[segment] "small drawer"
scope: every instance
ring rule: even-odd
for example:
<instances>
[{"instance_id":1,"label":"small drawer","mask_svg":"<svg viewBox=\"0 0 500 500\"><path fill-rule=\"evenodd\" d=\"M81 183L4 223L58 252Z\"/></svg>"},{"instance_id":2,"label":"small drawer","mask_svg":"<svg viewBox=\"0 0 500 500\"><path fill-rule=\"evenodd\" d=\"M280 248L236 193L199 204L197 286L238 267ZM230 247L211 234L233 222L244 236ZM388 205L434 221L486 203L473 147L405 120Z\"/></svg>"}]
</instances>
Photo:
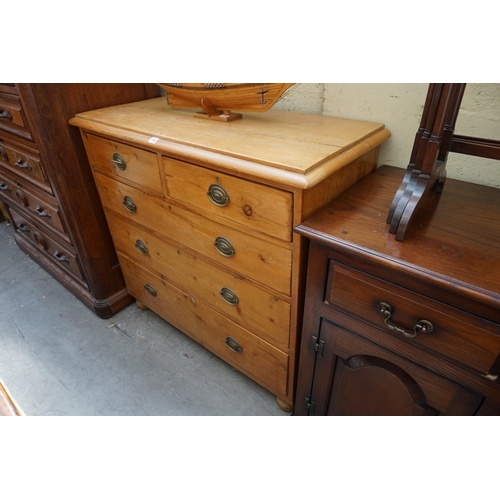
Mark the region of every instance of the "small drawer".
<instances>
[{"instance_id":1,"label":"small drawer","mask_svg":"<svg viewBox=\"0 0 500 500\"><path fill-rule=\"evenodd\" d=\"M278 396L285 397L287 388L288 355L206 306L194 296L189 295L138 265L123 255L119 253L120 262L128 289L131 295L174 326L187 334L202 345L230 364L266 387Z\"/></svg>"},{"instance_id":2,"label":"small drawer","mask_svg":"<svg viewBox=\"0 0 500 500\"><path fill-rule=\"evenodd\" d=\"M238 178L163 156L163 162L167 179L168 194L173 198L241 224L274 237L287 241L291 241L292 219L292 194L281 190Z\"/></svg>"},{"instance_id":3,"label":"small drawer","mask_svg":"<svg viewBox=\"0 0 500 500\"><path fill-rule=\"evenodd\" d=\"M26 117L21 104L19 97L5 93L0 93L0 129L27 140L33 141L33 140Z\"/></svg>"},{"instance_id":4,"label":"small drawer","mask_svg":"<svg viewBox=\"0 0 500 500\"><path fill-rule=\"evenodd\" d=\"M42 191L35 191L33 187L29 187L25 184L18 181L12 183L6 175L0 173L0 181L6 186L2 192L6 194L15 204L14 208L21 207L21 211L26 211L39 223L57 232L59 236L70 242L69 238L60 215L60 209L55 199ZM1 179L5 176L5 182Z\"/></svg>"},{"instance_id":5,"label":"small drawer","mask_svg":"<svg viewBox=\"0 0 500 500\"><path fill-rule=\"evenodd\" d=\"M366 322L392 333L405 340L409 341L422 348L494 378L499 375L500 335L500 325L485 324L482 319L388 282L331 261L325 300L328 304L353 315ZM498 334L492 333L491 329L498 330Z\"/></svg>"},{"instance_id":6,"label":"small drawer","mask_svg":"<svg viewBox=\"0 0 500 500\"><path fill-rule=\"evenodd\" d=\"M39 155L29 151L19 145L13 144L0 140L0 161L11 171L50 193L52 193L52 191L40 159Z\"/></svg>"},{"instance_id":7,"label":"small drawer","mask_svg":"<svg viewBox=\"0 0 500 500\"><path fill-rule=\"evenodd\" d=\"M104 207L125 217L136 224L140 224L203 255L212 260L216 261L238 273L244 275L286 295L290 295L291 269L292 252L290 248L268 242L207 219L197 214L147 195L139 190L118 182L106 176L95 173L96 183Z\"/></svg>"},{"instance_id":8,"label":"small drawer","mask_svg":"<svg viewBox=\"0 0 500 500\"><path fill-rule=\"evenodd\" d=\"M51 236L41 227L27 217L19 213L11 207L10 210L13 220L12 221L17 232L31 241L52 260L67 272L69 271L81 280L84 279L77 261L76 253L68 246L56 241L56 239Z\"/></svg>"},{"instance_id":9,"label":"small drawer","mask_svg":"<svg viewBox=\"0 0 500 500\"><path fill-rule=\"evenodd\" d=\"M233 273L223 271L183 250L181 250L146 231L108 212L107 218L116 250L142 266L159 274L189 294L198 296L201 300L220 313L272 344L282 349L289 349L290 304L270 293L256 287Z\"/></svg>"},{"instance_id":10,"label":"small drawer","mask_svg":"<svg viewBox=\"0 0 500 500\"><path fill-rule=\"evenodd\" d=\"M151 152L92 135L84 132L83 137L88 158L93 169L121 180L128 181L162 194L162 184L158 164L158 159L156 154Z\"/></svg>"}]
</instances>

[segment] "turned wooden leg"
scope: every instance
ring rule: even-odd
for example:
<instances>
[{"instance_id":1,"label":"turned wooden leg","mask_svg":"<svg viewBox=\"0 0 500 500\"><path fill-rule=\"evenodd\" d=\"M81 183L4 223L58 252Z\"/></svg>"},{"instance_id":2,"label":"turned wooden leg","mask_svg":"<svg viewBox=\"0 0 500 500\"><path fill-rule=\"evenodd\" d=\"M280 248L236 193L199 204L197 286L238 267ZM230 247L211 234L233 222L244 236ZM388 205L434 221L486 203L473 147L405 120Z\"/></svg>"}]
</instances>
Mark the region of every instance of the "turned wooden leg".
<instances>
[{"instance_id":1,"label":"turned wooden leg","mask_svg":"<svg viewBox=\"0 0 500 500\"><path fill-rule=\"evenodd\" d=\"M286 412L292 412L294 408L293 404L290 404L284 401L277 397L277 404L280 409Z\"/></svg>"},{"instance_id":2,"label":"turned wooden leg","mask_svg":"<svg viewBox=\"0 0 500 500\"><path fill-rule=\"evenodd\" d=\"M148 307L138 300L136 300L136 305L139 309L143 310L147 310L148 308Z\"/></svg>"}]
</instances>

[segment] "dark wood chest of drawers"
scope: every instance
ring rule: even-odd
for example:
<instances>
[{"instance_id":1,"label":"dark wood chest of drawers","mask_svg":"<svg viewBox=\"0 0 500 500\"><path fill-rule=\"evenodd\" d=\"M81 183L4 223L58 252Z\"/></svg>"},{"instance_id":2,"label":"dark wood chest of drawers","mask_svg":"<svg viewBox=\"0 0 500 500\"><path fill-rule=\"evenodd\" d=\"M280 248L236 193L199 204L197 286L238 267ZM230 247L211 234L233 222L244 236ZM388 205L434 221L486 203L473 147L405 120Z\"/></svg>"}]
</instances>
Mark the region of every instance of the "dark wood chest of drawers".
<instances>
[{"instance_id":1,"label":"dark wood chest of drawers","mask_svg":"<svg viewBox=\"0 0 500 500\"><path fill-rule=\"evenodd\" d=\"M296 415L500 415L500 387L498 383L500 366L500 190L448 179L442 194L434 193L416 215L403 242L398 242L389 231L386 219L391 202L404 173L401 169L383 166L295 229L310 240L310 246L303 331L301 341L296 408Z\"/></svg>"},{"instance_id":2,"label":"dark wood chest of drawers","mask_svg":"<svg viewBox=\"0 0 500 500\"><path fill-rule=\"evenodd\" d=\"M6 207L16 232L15 237L18 245L97 314L102 317L108 317L131 301L125 285L78 129L69 125L68 120L77 113L105 106L125 103L158 96L160 91L155 85L135 84L0 84L0 199Z\"/></svg>"}]
</instances>

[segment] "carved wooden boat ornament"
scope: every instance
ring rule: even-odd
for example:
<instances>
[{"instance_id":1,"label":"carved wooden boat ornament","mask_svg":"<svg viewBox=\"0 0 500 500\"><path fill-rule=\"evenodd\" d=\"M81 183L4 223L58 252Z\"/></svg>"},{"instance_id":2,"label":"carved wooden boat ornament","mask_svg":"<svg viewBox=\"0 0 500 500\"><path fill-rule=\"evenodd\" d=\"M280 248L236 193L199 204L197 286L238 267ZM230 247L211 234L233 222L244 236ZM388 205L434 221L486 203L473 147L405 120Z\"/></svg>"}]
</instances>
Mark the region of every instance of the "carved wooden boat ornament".
<instances>
[{"instance_id":1,"label":"carved wooden boat ornament","mask_svg":"<svg viewBox=\"0 0 500 500\"><path fill-rule=\"evenodd\" d=\"M212 119L220 121L231 121L242 118L241 113L234 113L233 110L244 112L264 112L271 108L284 94L287 90L295 84L291 83L160 83L159 86L165 90L168 104L174 108L196 108L201 107L202 110L195 113L195 117Z\"/></svg>"}]
</instances>

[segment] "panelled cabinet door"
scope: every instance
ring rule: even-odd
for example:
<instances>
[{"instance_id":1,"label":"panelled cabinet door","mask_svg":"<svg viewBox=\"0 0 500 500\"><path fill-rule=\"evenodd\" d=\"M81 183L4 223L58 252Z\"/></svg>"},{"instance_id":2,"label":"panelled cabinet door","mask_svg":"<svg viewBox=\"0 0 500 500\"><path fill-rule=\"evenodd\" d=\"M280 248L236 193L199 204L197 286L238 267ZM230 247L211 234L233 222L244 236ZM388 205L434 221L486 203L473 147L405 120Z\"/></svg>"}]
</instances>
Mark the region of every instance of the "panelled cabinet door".
<instances>
[{"instance_id":1,"label":"panelled cabinet door","mask_svg":"<svg viewBox=\"0 0 500 500\"><path fill-rule=\"evenodd\" d=\"M333 324L323 319L319 337L321 349L316 359L314 379L311 397L311 408L309 414L320 415L341 415L400 416L423 415L474 415L482 402L482 397L426 369Z\"/></svg>"}]
</instances>

